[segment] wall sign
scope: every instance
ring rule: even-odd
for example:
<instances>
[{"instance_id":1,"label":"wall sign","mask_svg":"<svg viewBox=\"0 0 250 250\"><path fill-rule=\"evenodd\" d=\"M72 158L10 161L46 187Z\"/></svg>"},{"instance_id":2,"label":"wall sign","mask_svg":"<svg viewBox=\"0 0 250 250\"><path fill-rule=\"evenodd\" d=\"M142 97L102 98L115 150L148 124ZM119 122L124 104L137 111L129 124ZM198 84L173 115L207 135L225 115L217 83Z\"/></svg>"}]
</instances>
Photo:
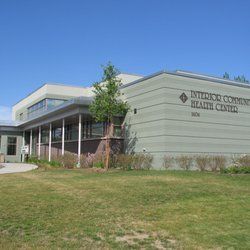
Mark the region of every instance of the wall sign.
<instances>
[{"instance_id":1,"label":"wall sign","mask_svg":"<svg viewBox=\"0 0 250 250\"><path fill-rule=\"evenodd\" d=\"M191 108L195 109L212 110L223 112L238 113L238 110L239 106L250 106L250 99L246 99L244 98L226 95L217 94L213 93L198 91L191 90L190 97L187 96L186 93L182 93L180 96L181 101L184 103L190 98L191 100ZM198 116L200 115L196 115L194 116Z\"/></svg>"}]
</instances>

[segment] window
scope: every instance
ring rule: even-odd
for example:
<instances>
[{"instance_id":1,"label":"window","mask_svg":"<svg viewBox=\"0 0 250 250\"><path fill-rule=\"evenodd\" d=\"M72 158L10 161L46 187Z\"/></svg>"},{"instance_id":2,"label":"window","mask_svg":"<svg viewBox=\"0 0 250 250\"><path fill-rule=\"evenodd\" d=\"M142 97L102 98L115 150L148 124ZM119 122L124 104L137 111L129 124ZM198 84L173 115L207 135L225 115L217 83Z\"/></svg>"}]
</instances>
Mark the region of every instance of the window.
<instances>
[{"instance_id":1,"label":"window","mask_svg":"<svg viewBox=\"0 0 250 250\"><path fill-rule=\"evenodd\" d=\"M91 122L87 121L85 124L85 130L86 128L85 133L85 138L90 138L91 136Z\"/></svg>"},{"instance_id":2,"label":"window","mask_svg":"<svg viewBox=\"0 0 250 250\"><path fill-rule=\"evenodd\" d=\"M16 155L16 154L17 138L15 137L8 137L7 140L7 155Z\"/></svg>"},{"instance_id":3,"label":"window","mask_svg":"<svg viewBox=\"0 0 250 250\"><path fill-rule=\"evenodd\" d=\"M114 123L113 121L114 125L114 130L113 132L115 137L121 137L122 135L122 125L124 118L122 117L114 117Z\"/></svg>"},{"instance_id":4,"label":"window","mask_svg":"<svg viewBox=\"0 0 250 250\"><path fill-rule=\"evenodd\" d=\"M31 117L42 111L46 110L46 99L43 100L35 104L28 108L28 117Z\"/></svg>"},{"instance_id":5,"label":"window","mask_svg":"<svg viewBox=\"0 0 250 250\"><path fill-rule=\"evenodd\" d=\"M41 134L41 142L44 143L48 143L49 139L49 130L45 128L46 129L42 129Z\"/></svg>"},{"instance_id":6,"label":"window","mask_svg":"<svg viewBox=\"0 0 250 250\"><path fill-rule=\"evenodd\" d=\"M65 100L55 99L47 99L47 109L50 109L59 105L60 105L65 102Z\"/></svg>"},{"instance_id":7,"label":"window","mask_svg":"<svg viewBox=\"0 0 250 250\"><path fill-rule=\"evenodd\" d=\"M60 127L56 127L58 128L53 128L52 131L52 141L57 142L55 141L60 141L62 138L62 128Z\"/></svg>"},{"instance_id":8,"label":"window","mask_svg":"<svg viewBox=\"0 0 250 250\"><path fill-rule=\"evenodd\" d=\"M65 100L56 99L46 98L48 99L44 99L33 105L28 108L28 117L31 117L37 114L42 112L43 111L50 109L59 105L65 102Z\"/></svg>"},{"instance_id":9,"label":"window","mask_svg":"<svg viewBox=\"0 0 250 250\"><path fill-rule=\"evenodd\" d=\"M103 128L103 123L99 122L101 123L92 123L92 137L95 138L102 137L103 135L103 131L104 133Z\"/></svg>"},{"instance_id":10,"label":"window","mask_svg":"<svg viewBox=\"0 0 250 250\"><path fill-rule=\"evenodd\" d=\"M69 124L65 126L65 140L77 140L78 138L78 125L76 124Z\"/></svg>"},{"instance_id":11,"label":"window","mask_svg":"<svg viewBox=\"0 0 250 250\"><path fill-rule=\"evenodd\" d=\"M65 128L65 140L72 140L72 125L70 124L68 125L66 125Z\"/></svg>"}]
</instances>

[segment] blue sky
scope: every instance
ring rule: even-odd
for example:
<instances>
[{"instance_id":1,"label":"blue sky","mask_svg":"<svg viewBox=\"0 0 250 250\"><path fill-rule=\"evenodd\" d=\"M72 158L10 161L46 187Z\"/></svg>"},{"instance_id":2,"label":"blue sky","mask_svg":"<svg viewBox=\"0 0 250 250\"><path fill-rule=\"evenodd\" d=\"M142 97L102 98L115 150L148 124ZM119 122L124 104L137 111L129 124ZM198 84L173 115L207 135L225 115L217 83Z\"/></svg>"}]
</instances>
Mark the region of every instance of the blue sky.
<instances>
[{"instance_id":1,"label":"blue sky","mask_svg":"<svg viewBox=\"0 0 250 250\"><path fill-rule=\"evenodd\" d=\"M250 0L244 0L193 0L187 1L169 0L104 0L87 0L0 0L0 120L9 118L10 109L12 105L45 82L54 82L85 86L99 80L101 76L101 65L110 61L123 72L134 73L145 75L164 69L171 70L180 69L220 76L226 71L233 75L244 74L249 80L250 76Z\"/></svg>"}]
</instances>

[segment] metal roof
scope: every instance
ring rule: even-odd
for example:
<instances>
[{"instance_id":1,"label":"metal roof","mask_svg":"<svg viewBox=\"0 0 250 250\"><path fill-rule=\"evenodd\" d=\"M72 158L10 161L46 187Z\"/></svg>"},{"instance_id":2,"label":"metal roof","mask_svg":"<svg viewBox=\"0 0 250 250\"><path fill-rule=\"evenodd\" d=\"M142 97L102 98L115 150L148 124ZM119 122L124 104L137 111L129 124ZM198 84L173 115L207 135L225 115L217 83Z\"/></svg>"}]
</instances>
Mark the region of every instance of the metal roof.
<instances>
[{"instance_id":1,"label":"metal roof","mask_svg":"<svg viewBox=\"0 0 250 250\"><path fill-rule=\"evenodd\" d=\"M0 126L3 127L3 126L7 127L12 126L12 127L16 127L21 123L19 121L7 120L0 120Z\"/></svg>"},{"instance_id":2,"label":"metal roof","mask_svg":"<svg viewBox=\"0 0 250 250\"><path fill-rule=\"evenodd\" d=\"M79 97L73 98L57 106L43 112L39 113L35 116L31 117L31 118L26 120L19 123L18 126L21 126L31 122L42 118L47 116L55 114L71 107L76 106L89 106L93 99L93 97L87 97L81 96L83 97Z\"/></svg>"},{"instance_id":3,"label":"metal roof","mask_svg":"<svg viewBox=\"0 0 250 250\"><path fill-rule=\"evenodd\" d=\"M233 86L246 88L250 88L250 84L246 83L243 83L236 81L228 79L220 78L218 77L201 74L199 74L191 72L179 70L175 71L169 71L163 70L158 72L157 72L127 84L126 84L120 87L122 88L126 88L127 87L143 81L157 76L162 74L175 75L177 76L191 78L201 80L208 81L216 83L224 84Z\"/></svg>"},{"instance_id":4,"label":"metal roof","mask_svg":"<svg viewBox=\"0 0 250 250\"><path fill-rule=\"evenodd\" d=\"M28 94L23 98L16 102L13 106L17 105L19 103L25 99L30 96L37 91L47 85L54 86L61 86L68 87L77 88L88 89L89 87L90 86L85 86L87 87L73 85L60 83L46 83L42 84L42 85L38 87L34 90Z\"/></svg>"}]
</instances>

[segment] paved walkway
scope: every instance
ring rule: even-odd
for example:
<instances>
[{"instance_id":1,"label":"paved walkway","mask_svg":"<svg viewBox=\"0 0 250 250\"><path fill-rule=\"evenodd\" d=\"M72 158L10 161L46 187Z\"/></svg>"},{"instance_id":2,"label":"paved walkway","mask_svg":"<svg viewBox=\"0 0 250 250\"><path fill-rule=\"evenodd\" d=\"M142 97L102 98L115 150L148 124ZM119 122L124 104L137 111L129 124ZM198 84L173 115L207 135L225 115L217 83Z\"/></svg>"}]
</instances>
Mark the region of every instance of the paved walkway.
<instances>
[{"instance_id":1,"label":"paved walkway","mask_svg":"<svg viewBox=\"0 0 250 250\"><path fill-rule=\"evenodd\" d=\"M37 166L32 164L18 163L1 163L1 166L3 166L3 168L0 168L0 174L16 173L29 171L34 169L38 168Z\"/></svg>"}]
</instances>

